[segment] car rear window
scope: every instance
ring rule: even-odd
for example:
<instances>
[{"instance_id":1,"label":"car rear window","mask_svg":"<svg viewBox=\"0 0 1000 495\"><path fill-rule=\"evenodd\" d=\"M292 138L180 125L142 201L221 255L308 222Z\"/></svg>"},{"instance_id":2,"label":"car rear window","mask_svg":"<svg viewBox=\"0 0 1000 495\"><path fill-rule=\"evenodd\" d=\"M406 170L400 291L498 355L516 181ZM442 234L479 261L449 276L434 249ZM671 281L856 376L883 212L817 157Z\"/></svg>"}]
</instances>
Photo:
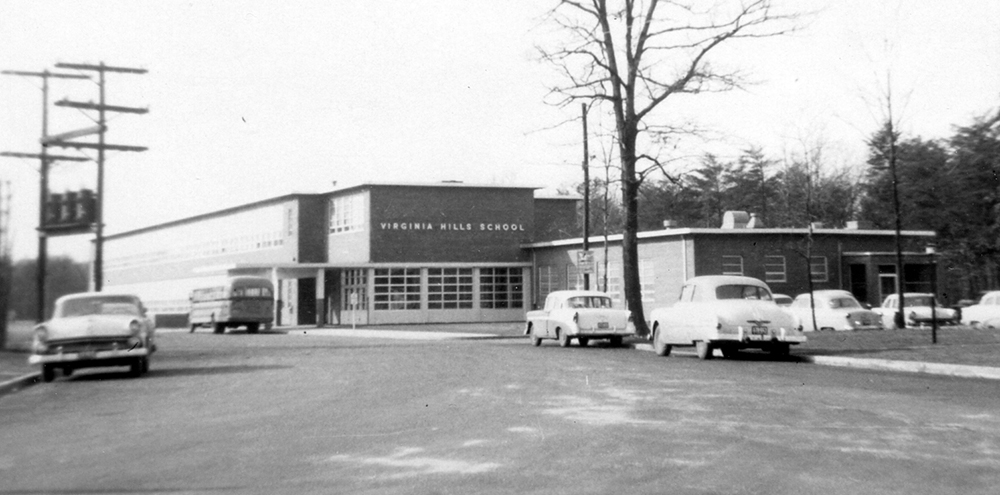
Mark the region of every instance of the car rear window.
<instances>
[{"instance_id":1,"label":"car rear window","mask_svg":"<svg viewBox=\"0 0 1000 495\"><path fill-rule=\"evenodd\" d=\"M573 297L567 300L566 307L573 308L611 308L612 306L611 299L607 297L584 297Z\"/></svg>"},{"instance_id":2,"label":"car rear window","mask_svg":"<svg viewBox=\"0 0 1000 495\"><path fill-rule=\"evenodd\" d=\"M721 285L716 288L716 299L723 300L742 299L771 301L772 297L768 289L759 286L749 285Z\"/></svg>"}]
</instances>

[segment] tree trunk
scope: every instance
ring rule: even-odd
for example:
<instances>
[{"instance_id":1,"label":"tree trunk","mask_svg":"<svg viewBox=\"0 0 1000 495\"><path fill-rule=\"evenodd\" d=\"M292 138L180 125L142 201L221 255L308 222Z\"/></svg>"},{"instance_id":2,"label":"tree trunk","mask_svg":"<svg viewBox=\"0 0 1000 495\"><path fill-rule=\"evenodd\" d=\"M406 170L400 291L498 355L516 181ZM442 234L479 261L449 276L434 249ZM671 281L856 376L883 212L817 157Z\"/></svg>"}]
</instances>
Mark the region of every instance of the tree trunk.
<instances>
[{"instance_id":1,"label":"tree trunk","mask_svg":"<svg viewBox=\"0 0 1000 495\"><path fill-rule=\"evenodd\" d=\"M647 336L649 331L644 314L639 267L638 244L637 233L639 229L638 202L639 187L640 183L635 173L636 158L634 137L623 141L621 146L622 156L622 190L624 210L624 222L622 248L623 264L623 278L626 302L632 314L637 334L641 336ZM634 133L627 133L626 136L634 136Z\"/></svg>"}]
</instances>

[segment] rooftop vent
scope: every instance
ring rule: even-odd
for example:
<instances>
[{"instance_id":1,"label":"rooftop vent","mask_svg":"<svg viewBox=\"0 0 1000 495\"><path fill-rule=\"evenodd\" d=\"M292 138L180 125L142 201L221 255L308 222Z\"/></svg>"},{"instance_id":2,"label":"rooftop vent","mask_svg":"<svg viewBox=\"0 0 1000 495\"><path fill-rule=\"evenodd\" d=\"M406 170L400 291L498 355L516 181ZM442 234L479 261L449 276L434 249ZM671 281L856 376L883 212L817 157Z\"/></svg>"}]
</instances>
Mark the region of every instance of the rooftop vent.
<instances>
[{"instance_id":1,"label":"rooftop vent","mask_svg":"<svg viewBox=\"0 0 1000 495\"><path fill-rule=\"evenodd\" d=\"M726 211L723 216L722 229L740 229L747 228L747 225L750 219L750 215L744 211Z\"/></svg>"},{"instance_id":2,"label":"rooftop vent","mask_svg":"<svg viewBox=\"0 0 1000 495\"><path fill-rule=\"evenodd\" d=\"M747 223L746 228L750 229L759 228L764 228L763 222L761 221L756 213L751 213L749 222Z\"/></svg>"},{"instance_id":3,"label":"rooftop vent","mask_svg":"<svg viewBox=\"0 0 1000 495\"><path fill-rule=\"evenodd\" d=\"M677 222L674 220L663 220L662 224L665 229L669 229L674 228L677 226Z\"/></svg>"}]
</instances>

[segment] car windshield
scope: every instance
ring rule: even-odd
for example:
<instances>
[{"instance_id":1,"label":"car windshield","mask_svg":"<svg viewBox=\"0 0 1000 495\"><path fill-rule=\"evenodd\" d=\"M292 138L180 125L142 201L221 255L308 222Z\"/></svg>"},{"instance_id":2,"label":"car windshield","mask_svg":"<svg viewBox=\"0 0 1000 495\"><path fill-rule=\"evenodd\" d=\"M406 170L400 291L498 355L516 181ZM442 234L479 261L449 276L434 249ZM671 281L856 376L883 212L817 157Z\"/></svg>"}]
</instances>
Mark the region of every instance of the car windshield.
<instances>
[{"instance_id":1,"label":"car windshield","mask_svg":"<svg viewBox=\"0 0 1000 495\"><path fill-rule=\"evenodd\" d=\"M63 302L56 313L57 316L62 317L84 316L91 315L119 315L138 316L142 314L134 299L126 297L105 296L100 297L71 299Z\"/></svg>"},{"instance_id":2,"label":"car windshield","mask_svg":"<svg viewBox=\"0 0 1000 495\"><path fill-rule=\"evenodd\" d=\"M768 289L759 286L751 285L721 285L716 288L716 299L721 300L742 299L771 301L772 297Z\"/></svg>"},{"instance_id":3,"label":"car windshield","mask_svg":"<svg viewBox=\"0 0 1000 495\"><path fill-rule=\"evenodd\" d=\"M854 298L834 298L829 301L829 307L834 309L839 308L860 308L861 306Z\"/></svg>"},{"instance_id":4,"label":"car windshield","mask_svg":"<svg viewBox=\"0 0 1000 495\"><path fill-rule=\"evenodd\" d=\"M566 307L571 308L612 308L611 298L607 297L593 296L579 296L570 298L567 300Z\"/></svg>"},{"instance_id":5,"label":"car windshield","mask_svg":"<svg viewBox=\"0 0 1000 495\"><path fill-rule=\"evenodd\" d=\"M931 298L928 296L905 296L905 302L906 306L931 306Z\"/></svg>"}]
</instances>

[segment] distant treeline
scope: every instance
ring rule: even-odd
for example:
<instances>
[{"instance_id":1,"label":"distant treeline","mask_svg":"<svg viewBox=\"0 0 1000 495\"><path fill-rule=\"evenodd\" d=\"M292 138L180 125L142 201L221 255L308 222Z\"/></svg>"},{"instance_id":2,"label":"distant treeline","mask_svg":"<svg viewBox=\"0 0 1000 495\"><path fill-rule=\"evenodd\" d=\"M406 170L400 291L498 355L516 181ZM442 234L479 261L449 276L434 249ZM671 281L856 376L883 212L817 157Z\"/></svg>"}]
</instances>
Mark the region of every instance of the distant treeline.
<instances>
[{"instance_id":1,"label":"distant treeline","mask_svg":"<svg viewBox=\"0 0 1000 495\"><path fill-rule=\"evenodd\" d=\"M647 179L640 188L640 230L659 230L667 219L676 227L720 227L725 211L738 210L754 213L765 227L805 227L817 221L829 228L843 228L849 220L876 229L895 229L895 218L892 195L892 178L888 164L890 144L895 140L896 172L902 230L932 230L938 233L937 248L948 274L942 289L959 297L973 297L980 291L1000 287L1000 113L975 119L969 126L956 127L952 138L937 141L891 135L885 127L869 138L866 164L828 164L821 145L778 159L767 156L758 148L747 149L737 159L725 160L706 154L692 170L656 181ZM611 173L610 201L604 202L605 181L598 179L591 182L591 235L622 233L622 207L617 198L615 172Z\"/></svg>"},{"instance_id":2,"label":"distant treeline","mask_svg":"<svg viewBox=\"0 0 1000 495\"><path fill-rule=\"evenodd\" d=\"M89 264L79 262L67 257L56 257L47 259L46 270L46 305L45 318L50 316L55 299L63 295L87 290L89 278ZM15 319L35 320L37 313L37 283L36 278L37 262L33 259L15 261L10 269L10 291L8 301L8 311L12 312Z\"/></svg>"}]
</instances>

